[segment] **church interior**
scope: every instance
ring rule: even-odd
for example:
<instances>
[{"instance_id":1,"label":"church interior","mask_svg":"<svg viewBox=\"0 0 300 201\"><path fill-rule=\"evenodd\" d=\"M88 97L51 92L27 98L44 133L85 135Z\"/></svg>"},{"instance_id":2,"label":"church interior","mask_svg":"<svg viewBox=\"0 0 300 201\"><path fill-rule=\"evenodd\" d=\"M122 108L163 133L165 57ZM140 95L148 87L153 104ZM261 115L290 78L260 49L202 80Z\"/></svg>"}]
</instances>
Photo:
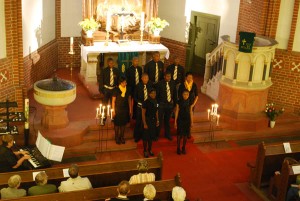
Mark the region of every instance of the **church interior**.
<instances>
[{"instance_id":1,"label":"church interior","mask_svg":"<svg viewBox=\"0 0 300 201\"><path fill-rule=\"evenodd\" d=\"M108 58L112 58L122 75L129 68L133 58L138 57L139 67L151 60L152 53L158 51L165 69L177 59L187 72L192 72L198 91L198 100L192 113L191 138L187 140L186 154L177 155L176 131L173 116L170 120L172 140L164 138L162 129L158 140L152 142L154 156L146 159L157 179L154 184L159 198L163 200L171 200L172 188L178 184L186 190L186 200L195 201L229 200L248 201L273 200L284 201L291 184L298 183L300 172L300 98L300 0L93 0L0 0L0 136L12 134L19 147L47 146L41 143L43 138L48 146L56 146L57 150L52 152L51 168L42 169L48 174L48 183L59 184L63 179L62 170L75 163L79 166L79 174L90 179L94 189L75 192L24 197L24 200L100 200L115 196L118 183L136 173L136 161L144 158L142 140L136 142L133 133L137 122L133 118L125 127L125 143L116 145L112 105L103 105L103 95L98 91L102 69L108 65ZM33 182L32 173L40 170L34 168L28 171L0 173L1 188L6 187L9 176L19 174L22 179L21 187L26 189ZM138 197L143 191L143 185L132 185L129 195ZM153 19L166 20L157 27L153 28ZM82 25L85 19L93 19L94 24ZM93 26L91 34L86 26Z\"/></svg>"}]
</instances>

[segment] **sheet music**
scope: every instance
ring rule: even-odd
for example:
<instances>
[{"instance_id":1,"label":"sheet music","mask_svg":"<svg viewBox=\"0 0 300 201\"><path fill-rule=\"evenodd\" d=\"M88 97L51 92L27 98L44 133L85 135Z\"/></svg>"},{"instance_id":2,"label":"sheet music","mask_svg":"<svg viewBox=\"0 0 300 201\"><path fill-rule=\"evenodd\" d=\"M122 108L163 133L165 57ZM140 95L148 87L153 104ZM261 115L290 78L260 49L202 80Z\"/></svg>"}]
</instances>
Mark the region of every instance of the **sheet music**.
<instances>
[{"instance_id":1,"label":"sheet music","mask_svg":"<svg viewBox=\"0 0 300 201\"><path fill-rule=\"evenodd\" d=\"M60 146L56 145L51 145L51 147L48 157L49 161L50 160L61 162L62 160L65 148L65 147Z\"/></svg>"},{"instance_id":2,"label":"sheet music","mask_svg":"<svg viewBox=\"0 0 300 201\"><path fill-rule=\"evenodd\" d=\"M70 177L69 173L68 169L69 170L68 168L64 169L63 170L63 176L66 177Z\"/></svg>"},{"instance_id":3,"label":"sheet music","mask_svg":"<svg viewBox=\"0 0 300 201\"><path fill-rule=\"evenodd\" d=\"M290 143L288 142L284 143L283 144L285 152L286 153L292 153L291 146L290 148Z\"/></svg>"},{"instance_id":4,"label":"sheet music","mask_svg":"<svg viewBox=\"0 0 300 201\"><path fill-rule=\"evenodd\" d=\"M46 172L44 171L40 171L38 172L34 172L32 173L33 177L33 181L35 181L35 178L37 174L41 172Z\"/></svg>"},{"instance_id":5,"label":"sheet music","mask_svg":"<svg viewBox=\"0 0 300 201\"><path fill-rule=\"evenodd\" d=\"M298 166L292 166L293 173L296 174L300 174L300 165L296 165Z\"/></svg>"}]
</instances>

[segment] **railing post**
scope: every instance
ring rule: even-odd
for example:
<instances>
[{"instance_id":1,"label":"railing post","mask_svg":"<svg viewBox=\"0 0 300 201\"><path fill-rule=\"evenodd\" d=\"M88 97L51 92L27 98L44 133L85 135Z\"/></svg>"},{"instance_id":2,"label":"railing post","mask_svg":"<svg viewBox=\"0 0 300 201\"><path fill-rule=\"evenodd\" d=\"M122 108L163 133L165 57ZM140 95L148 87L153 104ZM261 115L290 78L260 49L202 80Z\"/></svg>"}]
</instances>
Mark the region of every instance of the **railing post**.
<instances>
[{"instance_id":1,"label":"railing post","mask_svg":"<svg viewBox=\"0 0 300 201\"><path fill-rule=\"evenodd\" d=\"M237 80L236 82L237 77L238 65L238 61L235 61L234 75L232 83L235 84L236 84Z\"/></svg>"},{"instance_id":2,"label":"railing post","mask_svg":"<svg viewBox=\"0 0 300 201\"><path fill-rule=\"evenodd\" d=\"M248 82L248 86L252 86L253 74L254 65L255 64L251 63L249 77Z\"/></svg>"},{"instance_id":3,"label":"railing post","mask_svg":"<svg viewBox=\"0 0 300 201\"><path fill-rule=\"evenodd\" d=\"M204 80L203 84L201 88L201 92L204 93L206 93L207 85L208 82L211 75L210 76L211 71L210 73L211 69L210 60L210 53L207 53L206 56L206 62L205 67Z\"/></svg>"}]
</instances>

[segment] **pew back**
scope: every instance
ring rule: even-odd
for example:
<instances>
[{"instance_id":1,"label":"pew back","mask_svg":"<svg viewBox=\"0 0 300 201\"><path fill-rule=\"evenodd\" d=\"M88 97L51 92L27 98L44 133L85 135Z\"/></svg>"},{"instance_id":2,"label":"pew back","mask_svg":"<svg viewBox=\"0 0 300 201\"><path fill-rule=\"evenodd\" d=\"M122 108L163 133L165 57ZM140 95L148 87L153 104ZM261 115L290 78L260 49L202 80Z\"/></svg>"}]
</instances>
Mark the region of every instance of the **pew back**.
<instances>
[{"instance_id":1,"label":"pew back","mask_svg":"<svg viewBox=\"0 0 300 201\"><path fill-rule=\"evenodd\" d=\"M80 201L84 200L89 201L103 201L107 198L112 197L117 197L117 186L111 186L109 187L105 187L97 188L86 190L69 192L49 194L45 195L31 196L15 199L9 199L15 201L43 201L47 200L48 201L64 201L69 200L76 201ZM167 201L171 200L171 194L173 187L177 186L181 186L180 174L177 174L174 179L151 182L154 186L157 192L156 197L163 201ZM143 190L146 183L142 184L136 184L130 186L130 192L129 197L136 199L137 198L143 198Z\"/></svg>"},{"instance_id":2,"label":"pew back","mask_svg":"<svg viewBox=\"0 0 300 201\"><path fill-rule=\"evenodd\" d=\"M274 172L280 170L283 162L286 157L291 157L299 161L300 157L300 142L291 142L290 144L292 152L293 153L285 153L285 151L282 143L280 144L275 144L265 145L264 142L263 142L258 145L258 149L255 167L254 168L254 172L250 182L257 188L261 188L262 185L269 184L270 179L274 174Z\"/></svg>"},{"instance_id":3,"label":"pew back","mask_svg":"<svg viewBox=\"0 0 300 201\"><path fill-rule=\"evenodd\" d=\"M120 181L125 180L129 180L132 175L138 174L137 165L139 160L127 160L125 161L120 161L108 163L100 163L85 165L79 165L79 175L83 177L88 177L92 183L93 187L97 187L112 186L117 185ZM59 187L61 181L68 179L63 176L63 169L70 167L68 166L66 167L56 167L44 169L36 170L21 171L17 172L1 173L0 176L0 189L6 187L9 177L16 174L20 175L22 179L21 187L27 189L36 184L33 180L33 172L45 171L48 176L48 183L54 184ZM148 172L151 172L155 174L157 180L161 180L162 176L162 167L163 163L162 152L156 157L147 159L149 166Z\"/></svg>"}]
</instances>

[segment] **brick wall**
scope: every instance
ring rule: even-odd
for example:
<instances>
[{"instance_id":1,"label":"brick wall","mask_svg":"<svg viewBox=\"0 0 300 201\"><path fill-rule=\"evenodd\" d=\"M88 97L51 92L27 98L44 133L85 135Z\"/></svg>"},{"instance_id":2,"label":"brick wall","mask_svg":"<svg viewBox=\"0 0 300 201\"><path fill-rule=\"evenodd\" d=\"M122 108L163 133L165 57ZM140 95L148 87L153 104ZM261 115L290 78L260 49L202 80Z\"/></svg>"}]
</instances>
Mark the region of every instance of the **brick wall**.
<instances>
[{"instance_id":1,"label":"brick wall","mask_svg":"<svg viewBox=\"0 0 300 201\"><path fill-rule=\"evenodd\" d=\"M296 68L293 72L292 69L296 65L300 64L300 53L291 51L295 35L296 25L298 16L298 12L300 0L295 0L291 30L288 46L287 50L276 49L275 61L273 61L273 68L271 77L273 84L269 90L268 101L270 102L274 102L278 105L280 105L291 111L300 114L300 103L299 99L300 93L300 89L298 86L300 79L300 73ZM269 36L267 37L275 38L276 34L280 6L281 0L252 0L252 4L249 4L241 0L237 36L239 31L244 31L255 32L259 35ZM279 61L280 65L276 65Z\"/></svg>"},{"instance_id":2,"label":"brick wall","mask_svg":"<svg viewBox=\"0 0 300 201\"><path fill-rule=\"evenodd\" d=\"M0 60L0 102L4 102L7 98L11 101L17 101L18 105L18 111L21 111L23 107L23 99L25 90L24 87L23 59L22 28L22 16L21 12L22 8L21 0L5 0L5 17L6 37L6 41L7 57Z\"/></svg>"}]
</instances>

